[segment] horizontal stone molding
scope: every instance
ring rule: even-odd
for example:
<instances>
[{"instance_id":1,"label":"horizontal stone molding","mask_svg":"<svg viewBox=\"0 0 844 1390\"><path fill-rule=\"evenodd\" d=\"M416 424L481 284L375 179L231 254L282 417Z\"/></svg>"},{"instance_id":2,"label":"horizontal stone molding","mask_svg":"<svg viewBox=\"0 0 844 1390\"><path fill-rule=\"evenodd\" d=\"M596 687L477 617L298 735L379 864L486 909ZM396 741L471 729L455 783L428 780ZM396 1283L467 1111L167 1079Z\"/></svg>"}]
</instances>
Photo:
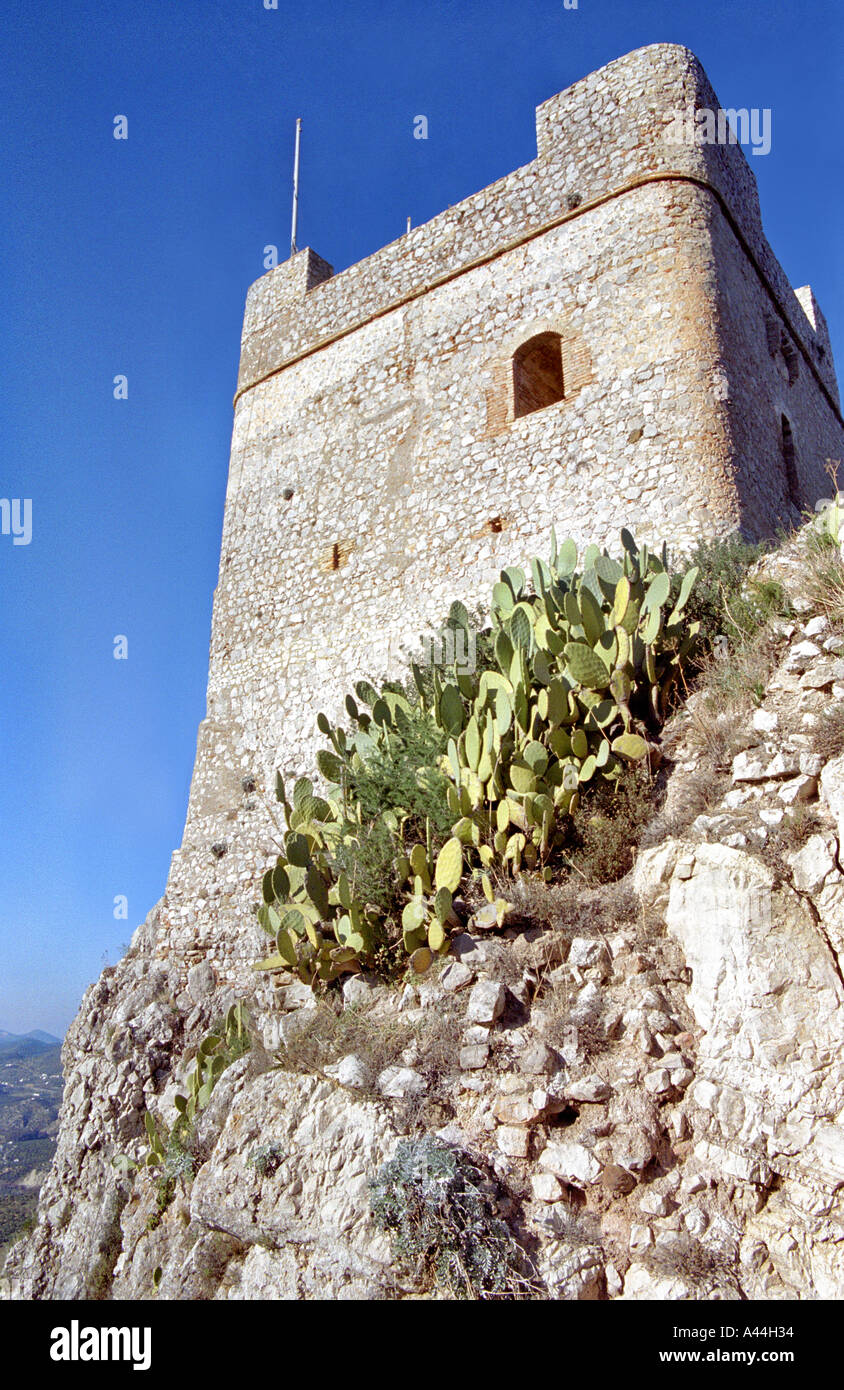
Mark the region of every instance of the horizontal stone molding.
<instances>
[{"instance_id":1,"label":"horizontal stone molding","mask_svg":"<svg viewBox=\"0 0 844 1390\"><path fill-rule=\"evenodd\" d=\"M686 184L701 188L713 196L759 279L773 306L787 328L837 421L844 425L841 410L816 366L799 330L781 302L780 298L719 189L705 179L686 174L670 173L655 173L637 177L623 186L580 205L576 208L553 218L519 236L507 240L491 250L423 283L337 330L321 337L284 359L271 369L239 386L232 402L235 406L245 394L292 366L431 292L545 235L551 231L612 201L631 194L648 185L664 183Z\"/></svg>"}]
</instances>

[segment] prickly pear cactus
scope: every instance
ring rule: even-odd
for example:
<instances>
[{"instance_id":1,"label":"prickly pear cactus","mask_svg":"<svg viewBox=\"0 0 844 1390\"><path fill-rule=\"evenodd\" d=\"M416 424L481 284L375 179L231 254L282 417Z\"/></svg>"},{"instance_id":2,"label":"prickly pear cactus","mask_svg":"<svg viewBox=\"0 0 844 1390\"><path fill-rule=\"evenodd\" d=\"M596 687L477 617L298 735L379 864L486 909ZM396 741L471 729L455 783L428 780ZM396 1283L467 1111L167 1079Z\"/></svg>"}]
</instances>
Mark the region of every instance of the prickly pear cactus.
<instances>
[{"instance_id":1,"label":"prickly pear cactus","mask_svg":"<svg viewBox=\"0 0 844 1390\"><path fill-rule=\"evenodd\" d=\"M563 818L576 811L583 788L598 777L613 781L625 764L648 757L649 738L664 718L672 688L697 636L698 624L687 625L682 617L698 572L692 568L678 582L668 572L665 551L660 558L622 531L623 559L617 560L589 546L578 571L578 551L571 541L553 545L549 564L536 558L531 565L532 593L523 570L506 568L493 588L492 618L496 667L470 678L471 689L446 683L434 713L449 741L444 767L451 781L450 804L460 817L454 832L484 867L483 847L491 846L496 857L515 871L544 864L557 846Z\"/></svg>"},{"instance_id":2,"label":"prickly pear cactus","mask_svg":"<svg viewBox=\"0 0 844 1390\"><path fill-rule=\"evenodd\" d=\"M664 548L659 557L623 530L620 559L589 546L581 558L573 541L553 542L549 560L533 559L528 576L517 566L504 569L492 589L492 662L479 669L434 667L427 681L418 665L411 667L419 703L415 709L401 691L360 681L346 698L349 732L318 714L317 725L330 744L315 758L325 796L305 777L296 782L290 798L279 774L275 792L285 814L284 851L264 876L258 919L274 948L255 968L291 971L313 986L362 969L386 927L377 909L362 900L338 865L338 848L356 844L349 828L363 821L354 783L373 757L399 749L410 720L421 713L439 735L445 798L454 820L451 836L435 855L429 823L425 843L405 844L408 816L396 807L379 813L378 822L394 843L395 885L407 896L394 931L417 971L448 950L450 930L461 925L453 901L467 872L478 880L490 901L495 901L489 870L538 870L546 874L585 788L596 779L615 780L626 765L646 760L699 627L683 618L697 575L696 569L672 577ZM469 650L469 616L463 604L454 604L448 623L466 630L460 651Z\"/></svg>"}]
</instances>

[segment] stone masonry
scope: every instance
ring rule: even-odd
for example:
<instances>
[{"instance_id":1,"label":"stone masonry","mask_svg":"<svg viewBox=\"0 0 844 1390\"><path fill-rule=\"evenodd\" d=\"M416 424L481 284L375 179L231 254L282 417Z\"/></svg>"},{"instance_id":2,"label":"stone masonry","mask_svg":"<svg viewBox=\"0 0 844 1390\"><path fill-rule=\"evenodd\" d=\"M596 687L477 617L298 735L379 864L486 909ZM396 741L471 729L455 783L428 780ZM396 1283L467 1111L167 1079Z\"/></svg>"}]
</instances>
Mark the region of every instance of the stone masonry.
<instances>
[{"instance_id":1,"label":"stone masonry","mask_svg":"<svg viewBox=\"0 0 844 1390\"><path fill-rule=\"evenodd\" d=\"M655 45L622 57L537 108L537 159L340 274L308 248L264 276L249 290L244 323L219 580L215 598L206 720L202 721L183 844L175 854L162 907L141 930L157 955L185 972L199 962L232 983L245 976L261 939L252 911L258 877L277 852L271 790L275 771L302 773L312 767L318 709L337 719L354 679L393 676L423 631L438 628L455 597L472 606L487 594L501 566L547 552L550 530L616 548L622 524L646 541L680 547L742 527L751 537L769 533L829 492L828 460L841 460L844 437L828 333L810 288L793 291L762 232L755 179L738 144L671 144L665 132L677 110L719 108L699 61L681 46ZM519 415L512 364L534 339L556 351L562 398Z\"/></svg>"}]
</instances>

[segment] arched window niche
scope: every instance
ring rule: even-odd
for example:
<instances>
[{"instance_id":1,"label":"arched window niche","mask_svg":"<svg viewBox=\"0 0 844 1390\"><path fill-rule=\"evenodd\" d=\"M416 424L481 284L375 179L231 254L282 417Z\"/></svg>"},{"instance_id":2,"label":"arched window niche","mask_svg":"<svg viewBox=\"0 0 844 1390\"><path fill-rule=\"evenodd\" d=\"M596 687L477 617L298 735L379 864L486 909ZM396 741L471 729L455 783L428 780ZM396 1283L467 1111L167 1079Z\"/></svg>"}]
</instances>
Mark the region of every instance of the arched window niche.
<instances>
[{"instance_id":1,"label":"arched window niche","mask_svg":"<svg viewBox=\"0 0 844 1390\"><path fill-rule=\"evenodd\" d=\"M518 347L512 358L513 386L513 417L518 418L563 400L565 395L562 356L562 344L560 335L550 331L535 335Z\"/></svg>"},{"instance_id":2,"label":"arched window niche","mask_svg":"<svg viewBox=\"0 0 844 1390\"><path fill-rule=\"evenodd\" d=\"M791 425L787 417L782 414L781 419L781 447L789 498L793 505L799 508L801 504L800 489L796 458L796 451L794 437Z\"/></svg>"}]
</instances>

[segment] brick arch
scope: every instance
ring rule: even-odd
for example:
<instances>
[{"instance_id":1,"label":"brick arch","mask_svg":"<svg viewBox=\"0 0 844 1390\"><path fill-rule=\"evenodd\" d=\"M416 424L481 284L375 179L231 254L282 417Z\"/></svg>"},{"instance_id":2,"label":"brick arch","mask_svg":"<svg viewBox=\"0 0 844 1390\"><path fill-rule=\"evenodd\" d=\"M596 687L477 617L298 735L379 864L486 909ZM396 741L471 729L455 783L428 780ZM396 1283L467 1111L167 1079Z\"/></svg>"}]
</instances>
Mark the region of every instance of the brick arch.
<instances>
[{"instance_id":1,"label":"brick arch","mask_svg":"<svg viewBox=\"0 0 844 1390\"><path fill-rule=\"evenodd\" d=\"M562 341L560 335L550 330L531 337L517 348L512 359L513 413L518 418L562 401L565 395L562 355Z\"/></svg>"},{"instance_id":2,"label":"brick arch","mask_svg":"<svg viewBox=\"0 0 844 1390\"><path fill-rule=\"evenodd\" d=\"M513 363L521 349L537 340L553 336L559 339L563 395L555 404L563 409L593 377L591 357L581 334L564 321L553 317L543 318L522 323L502 341L498 350L488 363L490 384L486 392L486 435L497 434L511 427L515 419L535 412L517 409L517 390L514 380Z\"/></svg>"}]
</instances>

